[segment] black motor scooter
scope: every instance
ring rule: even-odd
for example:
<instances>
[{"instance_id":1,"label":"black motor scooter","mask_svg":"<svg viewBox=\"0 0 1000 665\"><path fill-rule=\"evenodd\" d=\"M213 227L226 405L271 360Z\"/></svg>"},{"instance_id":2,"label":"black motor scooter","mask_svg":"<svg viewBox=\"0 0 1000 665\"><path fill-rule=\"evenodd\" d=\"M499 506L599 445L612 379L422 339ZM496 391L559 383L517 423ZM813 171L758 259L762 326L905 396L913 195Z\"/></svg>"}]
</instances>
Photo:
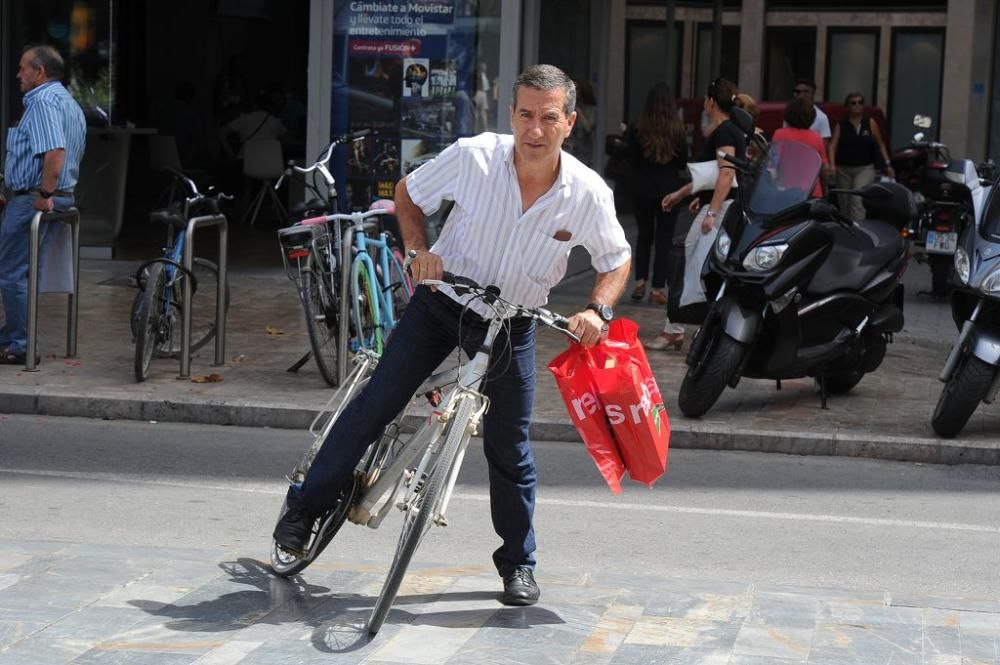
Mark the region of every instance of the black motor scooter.
<instances>
[{"instance_id":1,"label":"black motor scooter","mask_svg":"<svg viewBox=\"0 0 1000 665\"><path fill-rule=\"evenodd\" d=\"M959 240L954 259L954 288L951 295L952 316L960 331L939 378L945 385L931 419L932 428L941 436L954 437L962 430L981 402L989 404L995 400L1000 384L1000 239L1000 191L994 182L987 180L971 190L975 223L968 225Z\"/></svg>"},{"instance_id":2,"label":"black motor scooter","mask_svg":"<svg viewBox=\"0 0 1000 665\"><path fill-rule=\"evenodd\" d=\"M826 200L809 198L821 169L821 158L812 148L789 140L769 145L752 131L752 122L741 109L734 109L733 120L745 131L761 157L753 162L725 156L740 180L738 205L731 205L702 274L707 284L713 277L722 283L704 321L695 336L686 360L688 368L679 392L679 406L687 417L698 417L708 411L728 385L734 388L742 376L777 380L814 376L819 384L823 409L828 395L847 392L882 363L890 337L903 328L901 276L908 260L908 245L901 233L916 213L911 192L897 183L880 183L842 192L861 196L870 220L853 223Z\"/></svg>"}]
</instances>

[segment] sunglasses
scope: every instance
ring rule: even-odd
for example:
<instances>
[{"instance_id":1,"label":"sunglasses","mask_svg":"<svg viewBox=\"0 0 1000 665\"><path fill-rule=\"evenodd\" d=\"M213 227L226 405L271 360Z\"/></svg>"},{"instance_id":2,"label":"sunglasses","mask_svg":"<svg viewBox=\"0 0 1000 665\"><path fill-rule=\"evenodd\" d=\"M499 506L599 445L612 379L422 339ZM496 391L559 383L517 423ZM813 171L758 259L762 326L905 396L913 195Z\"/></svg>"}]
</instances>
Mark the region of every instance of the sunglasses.
<instances>
[{"instance_id":1,"label":"sunglasses","mask_svg":"<svg viewBox=\"0 0 1000 665\"><path fill-rule=\"evenodd\" d=\"M864 104L864 100L860 100L856 99L848 102L848 105L855 106L855 105L859 106L863 106Z\"/></svg>"},{"instance_id":2,"label":"sunglasses","mask_svg":"<svg viewBox=\"0 0 1000 665\"><path fill-rule=\"evenodd\" d=\"M796 88L794 89L793 90L793 94L796 95L810 93L813 91L809 88Z\"/></svg>"}]
</instances>

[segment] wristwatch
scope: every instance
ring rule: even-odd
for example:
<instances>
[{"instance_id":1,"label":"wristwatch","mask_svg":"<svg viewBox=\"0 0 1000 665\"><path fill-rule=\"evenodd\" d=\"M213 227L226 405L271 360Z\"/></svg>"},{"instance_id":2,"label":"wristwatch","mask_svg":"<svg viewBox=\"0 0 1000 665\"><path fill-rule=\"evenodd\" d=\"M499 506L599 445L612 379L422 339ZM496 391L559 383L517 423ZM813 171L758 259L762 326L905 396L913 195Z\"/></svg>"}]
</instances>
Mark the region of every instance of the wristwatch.
<instances>
[{"instance_id":1,"label":"wristwatch","mask_svg":"<svg viewBox=\"0 0 1000 665\"><path fill-rule=\"evenodd\" d=\"M38 192L39 196L43 199L50 199L54 194L54 192L47 191L45 190L39 189Z\"/></svg>"},{"instance_id":2,"label":"wristwatch","mask_svg":"<svg viewBox=\"0 0 1000 665\"><path fill-rule=\"evenodd\" d=\"M614 317L614 311L612 307L606 304L592 302L585 307L596 312L604 322L610 322Z\"/></svg>"},{"instance_id":3,"label":"wristwatch","mask_svg":"<svg viewBox=\"0 0 1000 665\"><path fill-rule=\"evenodd\" d=\"M718 212L716 211L709 210L705 212L707 216L710 217L714 218L718 216Z\"/></svg>"}]
</instances>

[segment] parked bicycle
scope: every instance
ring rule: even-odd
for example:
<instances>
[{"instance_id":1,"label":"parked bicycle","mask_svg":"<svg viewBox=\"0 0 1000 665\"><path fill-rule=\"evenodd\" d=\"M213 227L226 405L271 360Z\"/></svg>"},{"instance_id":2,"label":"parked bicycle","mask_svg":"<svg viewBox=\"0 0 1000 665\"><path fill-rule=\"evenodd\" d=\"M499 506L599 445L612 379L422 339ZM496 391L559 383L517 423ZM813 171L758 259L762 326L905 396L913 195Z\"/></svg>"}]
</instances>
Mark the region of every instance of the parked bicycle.
<instances>
[{"instance_id":1,"label":"parked bicycle","mask_svg":"<svg viewBox=\"0 0 1000 665\"><path fill-rule=\"evenodd\" d=\"M296 284L305 315L311 350L288 370L296 371L313 356L325 381L332 386L338 385L341 375L341 360L350 351L369 347L379 352L386 336L394 327L412 292L412 286L402 269L402 258L390 233L385 230L385 218L394 214L390 202L374 206L372 210L361 213L342 214L337 211L336 182L328 167L335 147L367 137L371 130L360 130L334 139L314 164L305 168L290 165L286 173L320 173L326 184L326 204L318 197L298 208L306 213L326 211L325 215L310 217L277 232L287 274ZM344 303L341 293L350 293L351 303ZM350 265L350 270L340 270L343 265Z\"/></svg>"},{"instance_id":2,"label":"parked bicycle","mask_svg":"<svg viewBox=\"0 0 1000 665\"><path fill-rule=\"evenodd\" d=\"M135 281L139 289L132 306L131 328L135 344L134 374L139 383L148 378L152 358L178 358L182 347L182 326L185 307L190 307L192 318L190 352L198 350L214 338L216 333L215 308L200 310L192 307L193 302L184 303L184 280L190 279L192 302L195 293L201 293L203 301L215 303L218 286L218 265L207 259L194 256L192 269L188 271L183 264L186 231L190 220L199 216L220 215L219 200L229 201L234 197L218 192L199 193L195 182L175 170L173 176L186 194L184 200L172 202L167 208L152 211L150 221L167 225L166 244L162 255L142 264L136 272ZM223 306L228 310L230 295L227 283Z\"/></svg>"},{"instance_id":3,"label":"parked bicycle","mask_svg":"<svg viewBox=\"0 0 1000 665\"><path fill-rule=\"evenodd\" d=\"M286 551L272 540L271 565L274 573L285 578L297 574L313 562L328 545L346 520L377 529L393 506L404 512L404 520L394 558L368 623L368 632L373 635L380 629L395 598L413 554L431 525L447 526L446 513L469 440L477 431L490 402L482 392L495 340L510 317L529 317L579 342L568 329L568 320L543 308L525 308L501 299L497 286L481 287L471 280L445 273L443 280L425 280L430 285L450 284L460 296L468 294L488 305L497 315L491 320L484 341L470 362L433 375L418 388L409 404L387 427L379 440L371 444L355 470L351 484L342 491L335 506L316 520L303 556ZM355 356L355 368L309 428L315 442L289 476L290 482L302 484L316 455L341 413L370 378L379 359L373 351L364 349ZM405 418L410 409L426 400L434 406L433 417L428 418L413 432ZM282 505L279 520L287 510L287 503Z\"/></svg>"}]
</instances>

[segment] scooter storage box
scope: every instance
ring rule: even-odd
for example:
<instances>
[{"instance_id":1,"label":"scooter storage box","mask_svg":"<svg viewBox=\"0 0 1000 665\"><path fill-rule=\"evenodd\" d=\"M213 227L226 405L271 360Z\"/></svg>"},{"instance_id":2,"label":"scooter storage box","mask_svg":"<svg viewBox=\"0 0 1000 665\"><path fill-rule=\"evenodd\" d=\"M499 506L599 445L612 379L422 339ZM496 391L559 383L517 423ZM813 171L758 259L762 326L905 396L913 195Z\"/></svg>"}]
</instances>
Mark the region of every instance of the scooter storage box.
<instances>
[{"instance_id":1,"label":"scooter storage box","mask_svg":"<svg viewBox=\"0 0 1000 665\"><path fill-rule=\"evenodd\" d=\"M878 187L889 191L892 196L886 197L882 193L862 196L867 218L886 222L901 230L907 227L917 214L916 204L911 191L899 183L891 182L883 182L869 185L862 190L867 193Z\"/></svg>"}]
</instances>

